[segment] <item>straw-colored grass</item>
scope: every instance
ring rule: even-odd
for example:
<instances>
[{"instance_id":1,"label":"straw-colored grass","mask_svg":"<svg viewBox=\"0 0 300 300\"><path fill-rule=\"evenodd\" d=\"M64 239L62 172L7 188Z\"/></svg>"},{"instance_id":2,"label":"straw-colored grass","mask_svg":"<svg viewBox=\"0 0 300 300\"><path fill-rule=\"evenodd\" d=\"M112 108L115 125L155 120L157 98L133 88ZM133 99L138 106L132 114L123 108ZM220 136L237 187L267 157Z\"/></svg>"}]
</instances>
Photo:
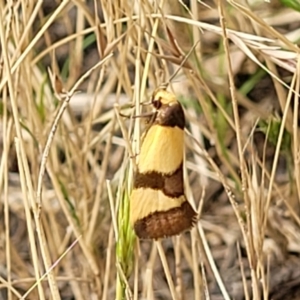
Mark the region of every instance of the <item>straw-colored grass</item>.
<instances>
[{"instance_id":1,"label":"straw-colored grass","mask_svg":"<svg viewBox=\"0 0 300 300\"><path fill-rule=\"evenodd\" d=\"M167 1L69 1L0 1L0 110L1 114L0 211L0 300L25 299L177 299L299 299L300 251L300 219L299 116L300 66L299 62L300 20L297 3L286 1ZM186 195L199 214L199 222L192 230L179 236L158 241L138 241L129 223L129 201L135 165L145 124L142 118L124 118L123 115L140 115L145 108L141 105L161 84L167 84L184 106L186 114L186 142L185 179Z\"/></svg>"}]
</instances>

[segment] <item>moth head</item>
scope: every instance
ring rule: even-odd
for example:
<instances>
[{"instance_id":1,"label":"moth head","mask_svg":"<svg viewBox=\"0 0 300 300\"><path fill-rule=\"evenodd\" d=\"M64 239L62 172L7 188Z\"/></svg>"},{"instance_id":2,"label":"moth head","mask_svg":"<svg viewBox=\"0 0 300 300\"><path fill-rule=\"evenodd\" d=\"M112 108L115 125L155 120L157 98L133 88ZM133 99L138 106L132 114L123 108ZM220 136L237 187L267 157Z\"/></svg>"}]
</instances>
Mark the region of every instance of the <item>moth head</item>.
<instances>
[{"instance_id":1,"label":"moth head","mask_svg":"<svg viewBox=\"0 0 300 300\"><path fill-rule=\"evenodd\" d=\"M162 89L159 89L154 92L152 96L152 100L151 101L156 110L158 110L162 108L164 106L171 106L175 104L178 104L178 102L176 99L175 95Z\"/></svg>"},{"instance_id":2,"label":"moth head","mask_svg":"<svg viewBox=\"0 0 300 300\"><path fill-rule=\"evenodd\" d=\"M162 89L159 89L154 92L152 97L151 102L156 111L155 116L155 123L165 126L170 126L172 127L177 126L180 128L184 128L185 120L183 110L181 104L177 100L174 94Z\"/></svg>"}]
</instances>

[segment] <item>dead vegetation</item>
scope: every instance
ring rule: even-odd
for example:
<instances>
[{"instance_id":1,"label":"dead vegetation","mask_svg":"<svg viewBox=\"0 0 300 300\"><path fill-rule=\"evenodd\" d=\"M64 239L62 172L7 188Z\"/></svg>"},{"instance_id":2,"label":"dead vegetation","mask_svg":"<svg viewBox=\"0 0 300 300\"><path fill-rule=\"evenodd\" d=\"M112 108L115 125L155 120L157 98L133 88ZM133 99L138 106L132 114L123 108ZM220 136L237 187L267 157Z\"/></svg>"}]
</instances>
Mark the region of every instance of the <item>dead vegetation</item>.
<instances>
[{"instance_id":1,"label":"dead vegetation","mask_svg":"<svg viewBox=\"0 0 300 300\"><path fill-rule=\"evenodd\" d=\"M300 82L298 56L300 13L275 1L161 1L22 1L0 1L0 101L1 114L0 215L0 299L238 299L300 299L300 239L299 196L300 192L298 99ZM140 115L142 101L147 101L155 88L166 81L185 107L187 123L186 154L186 192L190 201L198 210L201 217L197 227L190 233L157 242L143 241L138 244L128 224L128 201L132 180L132 157L138 152L143 123L141 119L122 118L119 113Z\"/></svg>"}]
</instances>

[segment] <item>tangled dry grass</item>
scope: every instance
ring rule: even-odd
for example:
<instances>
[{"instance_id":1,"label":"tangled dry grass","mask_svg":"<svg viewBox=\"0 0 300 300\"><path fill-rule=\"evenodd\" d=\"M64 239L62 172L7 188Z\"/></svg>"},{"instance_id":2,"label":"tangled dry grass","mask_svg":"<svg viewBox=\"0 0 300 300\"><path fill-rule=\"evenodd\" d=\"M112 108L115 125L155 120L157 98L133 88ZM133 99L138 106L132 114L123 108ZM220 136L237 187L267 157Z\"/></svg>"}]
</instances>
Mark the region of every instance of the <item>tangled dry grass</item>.
<instances>
[{"instance_id":1,"label":"tangled dry grass","mask_svg":"<svg viewBox=\"0 0 300 300\"><path fill-rule=\"evenodd\" d=\"M51 1L2 1L0 5L0 98L1 117L0 212L0 299L213 299L300 299L300 238L299 197L300 193L299 142L299 66L300 13L274 1L159 1L83 1L75 0ZM160 241L136 241L128 222L128 195L131 189L133 171L131 159L138 152L143 123L141 119L124 119L118 114L141 114L141 101L146 101L153 90L166 81L184 105L187 119L185 179L187 197L202 217L191 233Z\"/></svg>"}]
</instances>

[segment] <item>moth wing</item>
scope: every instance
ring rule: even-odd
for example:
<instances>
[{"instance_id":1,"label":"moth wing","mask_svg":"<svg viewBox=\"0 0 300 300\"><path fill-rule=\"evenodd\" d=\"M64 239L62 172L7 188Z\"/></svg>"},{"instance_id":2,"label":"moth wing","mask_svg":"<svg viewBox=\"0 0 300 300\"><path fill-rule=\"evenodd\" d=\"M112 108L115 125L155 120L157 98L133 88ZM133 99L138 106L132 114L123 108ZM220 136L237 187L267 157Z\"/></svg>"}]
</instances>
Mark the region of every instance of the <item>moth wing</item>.
<instances>
[{"instance_id":1,"label":"moth wing","mask_svg":"<svg viewBox=\"0 0 300 300\"><path fill-rule=\"evenodd\" d=\"M148 131L144 139L139 156L138 162L139 172L144 173L155 171L164 174L168 174L172 173L177 170L180 165L182 164L184 152L184 134L183 130L177 127L169 127L157 125L153 125Z\"/></svg>"}]
</instances>

